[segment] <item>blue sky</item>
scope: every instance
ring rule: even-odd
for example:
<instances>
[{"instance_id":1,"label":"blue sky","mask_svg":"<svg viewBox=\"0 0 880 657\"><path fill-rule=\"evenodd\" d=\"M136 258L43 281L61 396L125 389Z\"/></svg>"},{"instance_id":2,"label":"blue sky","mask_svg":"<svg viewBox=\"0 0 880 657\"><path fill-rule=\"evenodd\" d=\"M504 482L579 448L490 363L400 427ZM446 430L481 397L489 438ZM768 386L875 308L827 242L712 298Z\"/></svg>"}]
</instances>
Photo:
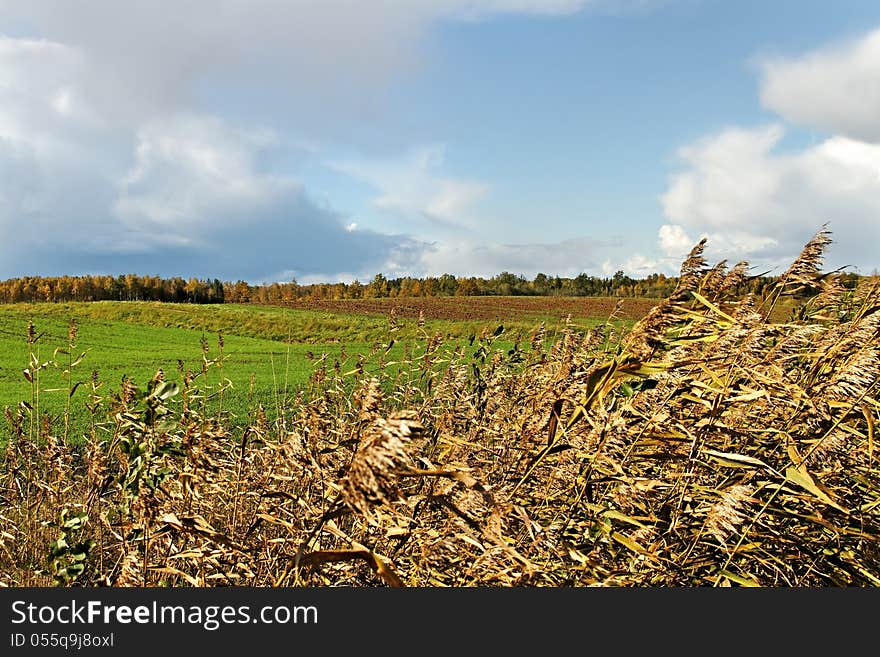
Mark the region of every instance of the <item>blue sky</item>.
<instances>
[{"instance_id":1,"label":"blue sky","mask_svg":"<svg viewBox=\"0 0 880 657\"><path fill-rule=\"evenodd\" d=\"M880 242L880 6L875 2L668 0L323 0L202 0L186 3L103 0L0 0L0 277L40 274L126 273L310 282L400 275L589 274L676 272L684 255L701 236L709 237L707 256L780 272L826 221L835 239L826 264L868 274L880 265L874 245Z\"/></svg>"}]
</instances>

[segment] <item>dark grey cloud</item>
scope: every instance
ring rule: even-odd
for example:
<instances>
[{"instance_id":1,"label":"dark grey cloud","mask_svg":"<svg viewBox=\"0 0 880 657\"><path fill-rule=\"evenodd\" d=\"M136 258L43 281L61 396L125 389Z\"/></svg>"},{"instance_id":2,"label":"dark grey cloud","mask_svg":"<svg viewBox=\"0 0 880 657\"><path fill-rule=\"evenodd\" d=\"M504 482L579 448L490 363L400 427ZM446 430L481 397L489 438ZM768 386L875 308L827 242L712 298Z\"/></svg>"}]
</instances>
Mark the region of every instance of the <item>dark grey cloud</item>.
<instances>
[{"instance_id":1,"label":"dark grey cloud","mask_svg":"<svg viewBox=\"0 0 880 657\"><path fill-rule=\"evenodd\" d=\"M286 114L298 120L332 113L343 135L347 121L372 103L377 91L419 63L422 38L438 20L478 20L497 13L572 13L586 3L580 0L379 0L375 2L249 0L120 2L116 0L3 0L0 5L0 46L0 275L125 272L259 279L284 271L316 276L348 272L357 275L417 261L422 246L410 238L344 228L355 221L310 200L309 191L288 175L263 170L260 157L280 141L266 126L271 118ZM321 127L305 120L297 138Z\"/></svg>"},{"instance_id":2,"label":"dark grey cloud","mask_svg":"<svg viewBox=\"0 0 880 657\"><path fill-rule=\"evenodd\" d=\"M278 272L288 272L292 275L310 274L319 278L329 278L339 271L380 272L391 254L401 248L417 248L419 244L409 239L366 231L346 232L338 216L330 215L307 200L302 198L297 203L274 209L275 214L268 213L250 217L247 227L221 227L204 243L185 245L148 246L138 250L114 249L112 244L91 247L70 242L71 236L65 235L63 244L52 238L28 242L25 250L5 242L0 250L0 278L25 275L106 274L136 273L150 275L214 278L267 282ZM110 219L92 224L92 229L116 231L115 224ZM120 240L133 236L121 233Z\"/></svg>"},{"instance_id":3,"label":"dark grey cloud","mask_svg":"<svg viewBox=\"0 0 880 657\"><path fill-rule=\"evenodd\" d=\"M261 150L272 143L268 135L233 129L217 119L189 115L157 121L139 131L134 147L135 154L122 168L109 139L104 156L93 156L86 166L81 166L80 148L58 135L44 139L0 138L0 278L40 274L131 273L191 276L257 281L268 279L279 271L331 275L339 271L378 272L400 248L418 248L417 242L405 237L346 229L347 218L312 201L299 182L262 173L256 165Z\"/></svg>"}]
</instances>

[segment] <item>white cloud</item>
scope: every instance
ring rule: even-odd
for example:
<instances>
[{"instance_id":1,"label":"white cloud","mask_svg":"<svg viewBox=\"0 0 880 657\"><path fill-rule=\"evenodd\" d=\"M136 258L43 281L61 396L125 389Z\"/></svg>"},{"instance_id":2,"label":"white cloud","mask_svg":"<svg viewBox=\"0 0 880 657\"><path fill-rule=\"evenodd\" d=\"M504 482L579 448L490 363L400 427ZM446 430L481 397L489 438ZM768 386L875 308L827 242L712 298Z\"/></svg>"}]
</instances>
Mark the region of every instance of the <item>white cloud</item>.
<instances>
[{"instance_id":1,"label":"white cloud","mask_svg":"<svg viewBox=\"0 0 880 657\"><path fill-rule=\"evenodd\" d=\"M687 253L695 245L695 240L688 235L683 227L679 225L674 225L666 224L661 226L658 232L659 238L659 243L662 250L667 256L682 256Z\"/></svg>"},{"instance_id":2,"label":"white cloud","mask_svg":"<svg viewBox=\"0 0 880 657\"><path fill-rule=\"evenodd\" d=\"M216 225L218 215L247 223L249 213L256 212L285 193L301 193L301 187L296 181L261 175L256 168L255 159L260 150L273 144L273 135L260 131L249 132L232 128L214 117L189 116L170 117L152 122L138 130L134 164L119 181L119 196L113 211L134 230L144 229L166 238L170 236L187 243L204 233L209 226Z\"/></svg>"},{"instance_id":3,"label":"white cloud","mask_svg":"<svg viewBox=\"0 0 880 657\"><path fill-rule=\"evenodd\" d=\"M532 278L540 272L550 275L575 276L583 272L594 272L600 269L599 258L608 248L618 246L607 241L583 238L550 243L508 244L489 241L478 241L449 239L437 242L422 252L416 262L404 264L419 275L439 275L446 273L457 275L490 277L504 271Z\"/></svg>"},{"instance_id":4,"label":"white cloud","mask_svg":"<svg viewBox=\"0 0 880 657\"><path fill-rule=\"evenodd\" d=\"M795 57L766 57L758 61L762 74L760 97L764 106L778 113L791 122L819 129L828 133L865 141L880 142L880 83L880 28L857 39L829 46Z\"/></svg>"},{"instance_id":5,"label":"white cloud","mask_svg":"<svg viewBox=\"0 0 880 657\"><path fill-rule=\"evenodd\" d=\"M91 128L94 118L88 107L77 98L77 87L83 83L84 67L80 51L62 44L43 40L0 37L0 138L26 140L43 152L49 152L67 142L81 140L89 134L82 134Z\"/></svg>"},{"instance_id":6,"label":"white cloud","mask_svg":"<svg viewBox=\"0 0 880 657\"><path fill-rule=\"evenodd\" d=\"M588 5L596 4L595 0L443 0L428 0L424 5L432 5L435 9L455 19L462 20L478 20L494 14L515 13L523 14L564 15L576 13Z\"/></svg>"},{"instance_id":7,"label":"white cloud","mask_svg":"<svg viewBox=\"0 0 880 657\"><path fill-rule=\"evenodd\" d=\"M674 177L671 187L662 200L666 216L681 223L685 220L704 229L732 229L754 220L757 213L764 211L767 198L772 198L779 185L779 172L766 166L767 154L780 140L784 131L781 125L773 125L756 130L730 129L679 150L679 156L692 170ZM694 207L699 207L699 216L694 216Z\"/></svg>"},{"instance_id":8,"label":"white cloud","mask_svg":"<svg viewBox=\"0 0 880 657\"><path fill-rule=\"evenodd\" d=\"M673 258L657 258L637 253L627 257L623 262L606 260L602 263L601 272L606 277L612 276L618 271L622 271L628 276L637 278L656 273L676 274L682 260Z\"/></svg>"},{"instance_id":9,"label":"white cloud","mask_svg":"<svg viewBox=\"0 0 880 657\"><path fill-rule=\"evenodd\" d=\"M730 260L748 259L756 268L784 268L813 234L827 222L835 241L825 257L827 267L851 266L867 274L879 265L875 245L880 242L880 89L880 29L859 38L826 46L795 57L764 57L758 60L761 73L760 96L763 106L778 113L786 122L825 131L830 136L810 146L782 151L780 144L787 131L785 122L753 128L731 127L678 150L684 170L672 176L667 190L660 199L667 222L659 230L659 248L669 256L684 255L697 237L708 237L707 254Z\"/></svg>"},{"instance_id":10,"label":"white cloud","mask_svg":"<svg viewBox=\"0 0 880 657\"><path fill-rule=\"evenodd\" d=\"M728 259L747 259L756 265L782 266L797 254L804 243L827 221L837 243L829 250L828 265L852 265L869 271L877 265L876 245L880 237L880 146L837 136L795 153L780 153L775 150L784 133L780 125L751 129L731 129L682 149L679 153L687 170L674 176L661 200L669 224L661 228L660 245L668 253L685 245L684 237L690 234L708 235L707 252Z\"/></svg>"},{"instance_id":11,"label":"white cloud","mask_svg":"<svg viewBox=\"0 0 880 657\"><path fill-rule=\"evenodd\" d=\"M379 272L389 278L412 276L421 277L448 274L468 277L473 276L489 278L505 271L532 279L537 273L573 277L584 272L598 275L604 270L600 261L611 250L621 249L622 243L615 240L600 240L583 238L544 243L506 244L493 241L457 238L448 238L428 243L401 242L392 246L386 259L377 266L355 269L349 268L329 274L316 275L299 272L286 272L279 280L295 276L300 283L369 281ZM630 261L634 268L647 267L651 264L637 256Z\"/></svg>"},{"instance_id":12,"label":"white cloud","mask_svg":"<svg viewBox=\"0 0 880 657\"><path fill-rule=\"evenodd\" d=\"M377 190L379 195L372 201L378 209L402 215L405 219L426 220L429 224L461 227L474 223L473 208L489 191L488 185L479 182L457 179L445 176L441 173L445 157L445 148L441 145L431 145L415 149L403 157L393 160L382 160L348 159L328 163L331 168L368 184Z\"/></svg>"},{"instance_id":13,"label":"white cloud","mask_svg":"<svg viewBox=\"0 0 880 657\"><path fill-rule=\"evenodd\" d=\"M377 0L365 3L346 0L223 0L124 2L114 0L4 0L0 5L0 19L33 26L42 37L82 52L89 70L83 93L108 120L127 122L143 120L157 109L178 110L191 104L196 85L237 80L271 84L277 98L286 96L292 107L306 102L326 111L328 98L346 98L342 105L358 111L376 89L420 63L424 37L439 21L481 20L500 14L533 14L562 15L574 13L590 3L586 0Z\"/></svg>"}]
</instances>

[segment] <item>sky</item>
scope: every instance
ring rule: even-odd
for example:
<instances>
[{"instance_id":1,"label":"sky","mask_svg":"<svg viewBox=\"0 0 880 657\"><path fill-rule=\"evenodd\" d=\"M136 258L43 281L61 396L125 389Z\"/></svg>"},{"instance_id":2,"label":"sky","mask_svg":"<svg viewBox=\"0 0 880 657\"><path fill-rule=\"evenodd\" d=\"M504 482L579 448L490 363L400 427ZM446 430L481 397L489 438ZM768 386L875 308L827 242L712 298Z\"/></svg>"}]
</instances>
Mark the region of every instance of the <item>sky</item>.
<instances>
[{"instance_id":1,"label":"sky","mask_svg":"<svg viewBox=\"0 0 880 657\"><path fill-rule=\"evenodd\" d=\"M749 261L755 273L780 273L823 225L833 234L825 266L870 275L880 261L880 2L825 0L195 0L0 0L0 277L130 273L268 282L328 282L445 274L489 277L504 271L527 276L676 273L689 249L705 236L710 263Z\"/></svg>"}]
</instances>

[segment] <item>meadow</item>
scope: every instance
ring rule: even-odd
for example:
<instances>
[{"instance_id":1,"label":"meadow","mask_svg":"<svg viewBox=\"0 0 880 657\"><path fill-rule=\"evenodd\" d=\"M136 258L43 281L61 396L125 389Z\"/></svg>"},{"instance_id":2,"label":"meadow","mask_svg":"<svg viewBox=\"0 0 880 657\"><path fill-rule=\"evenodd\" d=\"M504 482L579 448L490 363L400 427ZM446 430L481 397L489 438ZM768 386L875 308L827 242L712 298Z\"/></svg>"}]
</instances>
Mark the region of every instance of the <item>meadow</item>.
<instances>
[{"instance_id":1,"label":"meadow","mask_svg":"<svg viewBox=\"0 0 880 657\"><path fill-rule=\"evenodd\" d=\"M0 407L15 407L22 399L34 406L36 414L48 413L56 428L63 422L65 413L70 413L72 424L67 436L73 440L81 439L87 417L86 402L93 378L101 383L101 394L119 392L124 378L142 387L161 370L169 380L180 380L188 371L206 377L204 384L218 393L213 399L216 407L221 407L219 390L223 389L228 413L246 418L248 410L260 404L273 408L279 395L283 397L307 380L312 368L312 361L323 357L338 358L343 350L341 344L326 343L318 346L236 334L232 324L239 313L231 312L212 325L216 330L177 327L168 317L186 317L185 309L140 307L131 318L129 308L111 308L96 312L73 304L63 308L5 307L0 310ZM28 322L32 323L38 339L30 346L27 340ZM205 359L216 362L209 375L202 372ZM76 335L72 342L68 340L70 320L74 318ZM366 350L365 343L354 343L351 352L357 354ZM29 364L31 348L42 368ZM34 372L34 386L22 372L26 369ZM228 326L234 331L226 334L221 330Z\"/></svg>"},{"instance_id":2,"label":"meadow","mask_svg":"<svg viewBox=\"0 0 880 657\"><path fill-rule=\"evenodd\" d=\"M200 383L211 391L206 402L244 424L260 406L275 416L308 381L318 362L339 363L339 367L363 367L367 373L403 357L403 345L431 335L441 335L448 345L470 343L483 330L505 326L499 344L509 349L532 334L542 321L558 328L567 314L574 313L571 324L585 328L604 322L616 304L613 300L555 299L531 299L524 310L518 299L502 298L484 304L482 316L474 318L474 300L386 299L371 303L325 302L316 309L234 304L206 305L114 301L0 305L0 408L15 407L23 401L31 405L37 418L46 414L54 428L66 426L63 437L78 442L89 429L88 392L94 379L101 383L100 395L119 393L124 379L143 388L160 370L168 380L180 381L187 373L205 377ZM643 313L657 301L626 300L634 308L619 319L620 325L633 324L633 313ZM28 344L28 323L34 326L35 343ZM23 372L32 370L34 381L29 381ZM70 341L71 321L77 335ZM33 351L39 367L29 362Z\"/></svg>"},{"instance_id":3,"label":"meadow","mask_svg":"<svg viewBox=\"0 0 880 657\"><path fill-rule=\"evenodd\" d=\"M230 309L251 334L238 337L293 349L296 332L267 318L313 318L312 343L297 345L316 353L328 343L316 326L337 326L368 351L339 358L311 359L308 379L277 404L235 418L222 409L216 384L231 361L218 360L219 344L185 353L202 367L121 384L113 395L86 389L93 420L80 442L62 440L56 426L22 403L7 411L0 485L0 586L346 586L867 587L880 585L880 471L876 451L876 427L880 417L880 279L864 276L854 288L820 267L829 236L821 230L773 286L760 296L739 294L747 266L708 265L699 243L684 261L676 290L632 324L614 317L531 323L520 316L506 325L457 323L447 319L368 314L356 321L347 313L251 307ZM118 313L152 321L131 325L151 338L138 343L145 351L160 338L144 327L171 320L163 308L147 305L93 306L82 307L75 339L83 342L88 325ZM225 335L222 308L188 309L169 330L187 342L212 328ZM65 345L70 308L38 307L55 340ZM39 343L37 323L24 331L26 361Z\"/></svg>"}]
</instances>

